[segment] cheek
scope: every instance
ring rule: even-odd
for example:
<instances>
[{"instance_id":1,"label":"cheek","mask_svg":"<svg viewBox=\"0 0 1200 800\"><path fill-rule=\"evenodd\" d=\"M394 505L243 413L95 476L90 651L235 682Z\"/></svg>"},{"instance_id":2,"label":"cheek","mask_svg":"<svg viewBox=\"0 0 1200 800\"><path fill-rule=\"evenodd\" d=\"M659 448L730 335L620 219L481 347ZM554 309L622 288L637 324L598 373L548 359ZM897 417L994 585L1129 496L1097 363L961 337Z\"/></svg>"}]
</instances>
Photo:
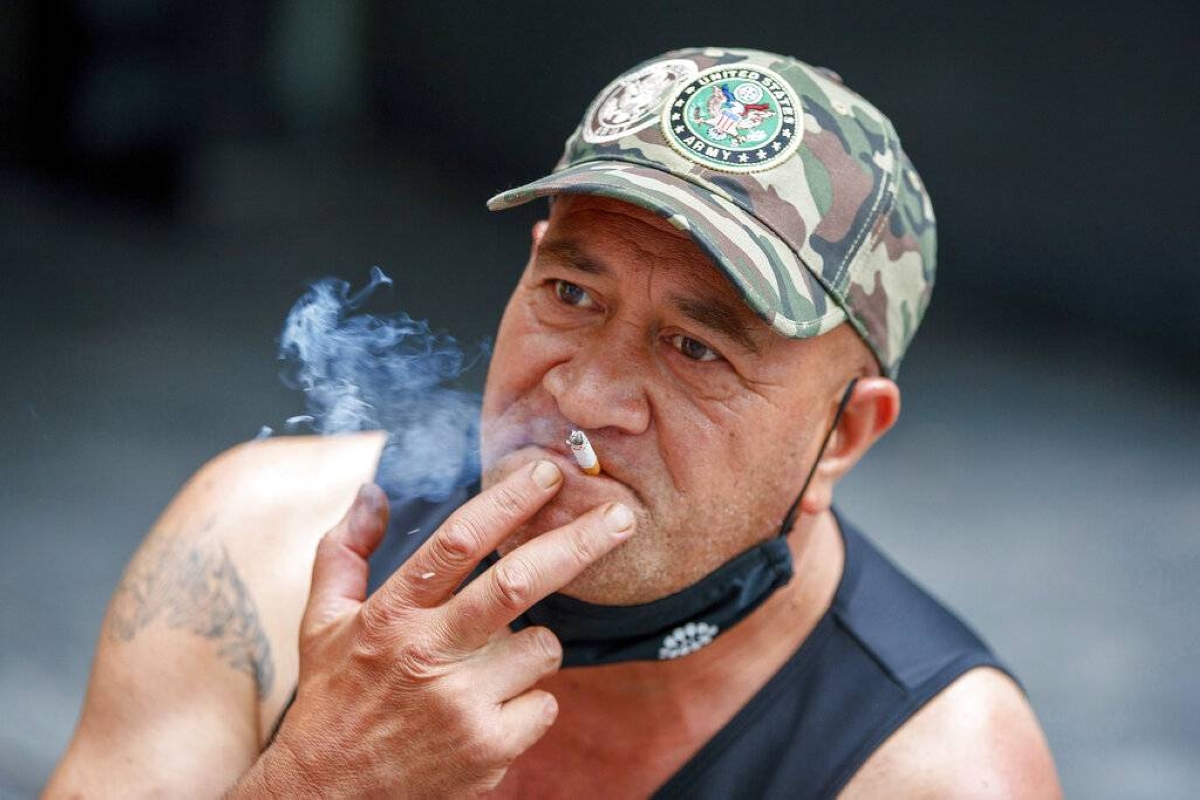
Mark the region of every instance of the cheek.
<instances>
[{"instance_id":1,"label":"cheek","mask_svg":"<svg viewBox=\"0 0 1200 800\"><path fill-rule=\"evenodd\" d=\"M686 508L689 519L682 527L699 525L706 528L726 531L733 540L761 536L792 499L788 493L799 489L803 476L797 477L796 443L804 438L801 424L792 426L773 408L764 403L741 402L734 407L723 405L695 411L663 431L665 450L671 454L670 463L678 490L690 496L690 502L675 509L677 514Z\"/></svg>"},{"instance_id":2,"label":"cheek","mask_svg":"<svg viewBox=\"0 0 1200 800\"><path fill-rule=\"evenodd\" d=\"M546 371L561 357L562 343L544 334L539 334L529 309L518 293L509 304L498 329L485 385L483 411L485 418L501 415L506 408L540 382Z\"/></svg>"},{"instance_id":3,"label":"cheek","mask_svg":"<svg viewBox=\"0 0 1200 800\"><path fill-rule=\"evenodd\" d=\"M697 474L726 473L727 477L733 477L731 470L742 471L755 463L767 417L759 404L750 400L742 393L731 393L723 398L697 397L683 391L668 392L660 403L664 412L662 431L664 449L675 455L675 462Z\"/></svg>"},{"instance_id":4,"label":"cheek","mask_svg":"<svg viewBox=\"0 0 1200 800\"><path fill-rule=\"evenodd\" d=\"M534 433L537 420L550 418L553 413L552 402L541 386L546 373L570 356L563 337L551 335L537 325L528 310L514 297L507 308L498 329L489 367L483 395L481 426L481 457L485 465L492 464L501 455Z\"/></svg>"}]
</instances>

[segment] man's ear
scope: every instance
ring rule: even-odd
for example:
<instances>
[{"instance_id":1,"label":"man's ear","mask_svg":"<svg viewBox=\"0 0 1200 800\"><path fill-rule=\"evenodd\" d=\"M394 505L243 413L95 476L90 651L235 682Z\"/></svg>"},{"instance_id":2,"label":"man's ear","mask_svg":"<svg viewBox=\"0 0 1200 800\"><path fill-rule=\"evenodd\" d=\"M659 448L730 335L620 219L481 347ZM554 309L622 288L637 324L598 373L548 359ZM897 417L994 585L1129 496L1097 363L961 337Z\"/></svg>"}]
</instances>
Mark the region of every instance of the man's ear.
<instances>
[{"instance_id":1,"label":"man's ear","mask_svg":"<svg viewBox=\"0 0 1200 800\"><path fill-rule=\"evenodd\" d=\"M549 224L547 220L539 220L533 224L531 231L531 257L532 257L544 236Z\"/></svg>"},{"instance_id":2,"label":"man's ear","mask_svg":"<svg viewBox=\"0 0 1200 800\"><path fill-rule=\"evenodd\" d=\"M865 377L858 380L835 430L826 447L802 501L801 508L804 513L815 514L828 509L831 504L834 487L884 434L893 426L899 416L901 405L900 390L896 383L885 377ZM840 395L833 402L827 424L832 424L832 417L840 400Z\"/></svg>"},{"instance_id":3,"label":"man's ear","mask_svg":"<svg viewBox=\"0 0 1200 800\"><path fill-rule=\"evenodd\" d=\"M533 266L540 244L543 239L549 224L547 220L539 220L532 225L531 230L531 239L529 256L524 269L525 269L524 275L528 275Z\"/></svg>"}]
</instances>

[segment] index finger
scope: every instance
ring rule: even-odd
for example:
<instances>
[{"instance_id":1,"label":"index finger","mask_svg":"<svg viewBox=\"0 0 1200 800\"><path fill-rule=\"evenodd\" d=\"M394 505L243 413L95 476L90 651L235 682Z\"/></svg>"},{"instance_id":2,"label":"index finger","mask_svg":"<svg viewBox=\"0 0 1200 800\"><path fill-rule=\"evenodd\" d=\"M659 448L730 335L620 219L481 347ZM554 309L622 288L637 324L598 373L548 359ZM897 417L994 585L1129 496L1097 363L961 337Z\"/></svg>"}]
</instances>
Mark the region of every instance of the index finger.
<instances>
[{"instance_id":1,"label":"index finger","mask_svg":"<svg viewBox=\"0 0 1200 800\"><path fill-rule=\"evenodd\" d=\"M585 569L628 538L633 533L635 521L632 511L622 503L610 503L596 508L564 526L529 540L494 564L441 608L447 638L469 649L482 646L496 630L505 626L540 600L571 582Z\"/></svg>"},{"instance_id":2,"label":"index finger","mask_svg":"<svg viewBox=\"0 0 1200 800\"><path fill-rule=\"evenodd\" d=\"M412 557L381 586L370 602L388 602L420 607L431 607L441 604L458 588L482 559L512 534L554 496L562 484L562 473L554 462L543 460L515 472L493 487L480 493L452 513Z\"/></svg>"}]
</instances>

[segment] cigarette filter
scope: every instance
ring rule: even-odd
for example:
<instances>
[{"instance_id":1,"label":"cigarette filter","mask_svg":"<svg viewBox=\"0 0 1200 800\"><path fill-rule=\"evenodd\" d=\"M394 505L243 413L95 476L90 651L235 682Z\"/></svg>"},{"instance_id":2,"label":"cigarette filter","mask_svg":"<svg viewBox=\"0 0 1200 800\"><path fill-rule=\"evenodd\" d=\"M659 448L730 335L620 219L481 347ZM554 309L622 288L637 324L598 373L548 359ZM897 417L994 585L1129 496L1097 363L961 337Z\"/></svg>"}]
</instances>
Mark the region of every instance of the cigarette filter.
<instances>
[{"instance_id":1,"label":"cigarette filter","mask_svg":"<svg viewBox=\"0 0 1200 800\"><path fill-rule=\"evenodd\" d=\"M585 433L579 430L571 431L567 441L580 468L588 475L596 476L601 473L601 467L597 457Z\"/></svg>"}]
</instances>

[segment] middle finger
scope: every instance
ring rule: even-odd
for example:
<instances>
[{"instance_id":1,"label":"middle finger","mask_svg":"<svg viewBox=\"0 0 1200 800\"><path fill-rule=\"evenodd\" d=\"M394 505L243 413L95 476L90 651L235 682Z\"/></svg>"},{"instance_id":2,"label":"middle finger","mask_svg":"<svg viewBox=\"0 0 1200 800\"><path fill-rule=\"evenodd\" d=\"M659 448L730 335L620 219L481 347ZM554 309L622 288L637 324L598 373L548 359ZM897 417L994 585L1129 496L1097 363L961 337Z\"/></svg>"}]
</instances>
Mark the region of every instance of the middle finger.
<instances>
[{"instance_id":1,"label":"middle finger","mask_svg":"<svg viewBox=\"0 0 1200 800\"><path fill-rule=\"evenodd\" d=\"M439 609L451 639L471 649L483 646L495 630L506 625L541 599L572 581L578 574L629 537L634 532L634 517L629 508L620 503L609 503L593 510L566 525L528 541L498 561Z\"/></svg>"}]
</instances>

